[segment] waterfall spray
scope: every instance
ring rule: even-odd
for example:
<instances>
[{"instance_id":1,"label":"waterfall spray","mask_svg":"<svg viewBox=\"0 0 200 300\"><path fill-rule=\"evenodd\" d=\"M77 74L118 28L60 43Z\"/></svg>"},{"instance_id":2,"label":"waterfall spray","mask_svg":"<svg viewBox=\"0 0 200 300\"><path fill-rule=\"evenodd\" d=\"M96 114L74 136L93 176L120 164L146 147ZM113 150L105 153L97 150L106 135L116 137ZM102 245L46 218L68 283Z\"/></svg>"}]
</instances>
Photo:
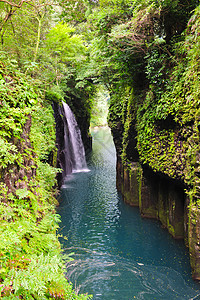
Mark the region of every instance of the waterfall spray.
<instances>
[{"instance_id":1,"label":"waterfall spray","mask_svg":"<svg viewBox=\"0 0 200 300\"><path fill-rule=\"evenodd\" d=\"M85 152L81 136L81 133L77 123L74 115L69 106L64 102L63 103L63 107L67 124L67 128L65 128L65 134L64 138L65 142L65 153L66 155L70 155L70 160L72 168L72 173L75 172L85 172L90 170L87 167L87 165L85 157Z\"/></svg>"}]
</instances>

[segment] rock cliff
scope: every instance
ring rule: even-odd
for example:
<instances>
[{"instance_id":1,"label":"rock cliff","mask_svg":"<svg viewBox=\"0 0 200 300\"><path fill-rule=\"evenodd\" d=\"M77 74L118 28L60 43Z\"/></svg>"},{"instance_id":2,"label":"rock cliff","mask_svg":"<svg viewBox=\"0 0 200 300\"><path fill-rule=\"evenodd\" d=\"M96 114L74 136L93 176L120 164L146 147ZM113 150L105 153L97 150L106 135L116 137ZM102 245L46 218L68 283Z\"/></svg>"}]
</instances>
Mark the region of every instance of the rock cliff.
<instances>
[{"instance_id":1,"label":"rock cliff","mask_svg":"<svg viewBox=\"0 0 200 300\"><path fill-rule=\"evenodd\" d=\"M162 51L155 48L147 60L146 73L150 72L142 86L138 85L124 89L124 94L116 95L111 100L109 115L109 121L117 151L117 187L121 191L125 201L131 205L139 206L142 217L159 219L164 226L174 238L184 238L189 250L193 278L200 280L200 175L200 113L199 90L199 64L198 60L200 39L199 30L199 25L200 16L198 6L188 23L183 40L179 43L176 62L171 64Z\"/></svg>"}]
</instances>

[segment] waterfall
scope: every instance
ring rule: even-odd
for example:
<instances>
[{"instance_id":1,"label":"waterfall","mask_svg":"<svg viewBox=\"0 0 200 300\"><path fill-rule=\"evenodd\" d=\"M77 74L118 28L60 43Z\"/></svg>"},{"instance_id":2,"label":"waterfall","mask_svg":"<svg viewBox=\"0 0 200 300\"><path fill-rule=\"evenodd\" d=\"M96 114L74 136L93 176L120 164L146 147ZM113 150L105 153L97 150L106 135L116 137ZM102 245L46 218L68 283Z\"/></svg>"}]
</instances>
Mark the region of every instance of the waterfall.
<instances>
[{"instance_id":1,"label":"waterfall","mask_svg":"<svg viewBox=\"0 0 200 300\"><path fill-rule=\"evenodd\" d=\"M77 123L74 115L69 106L64 102L63 103L64 115L67 124L65 124L64 136L65 148L64 153L65 151L66 160L70 162L71 166L72 173L75 172L85 172L90 170L87 167L87 165L85 157L85 152L81 136L81 133ZM66 169L66 174L68 174L67 170ZM69 165L65 167L69 168Z\"/></svg>"}]
</instances>

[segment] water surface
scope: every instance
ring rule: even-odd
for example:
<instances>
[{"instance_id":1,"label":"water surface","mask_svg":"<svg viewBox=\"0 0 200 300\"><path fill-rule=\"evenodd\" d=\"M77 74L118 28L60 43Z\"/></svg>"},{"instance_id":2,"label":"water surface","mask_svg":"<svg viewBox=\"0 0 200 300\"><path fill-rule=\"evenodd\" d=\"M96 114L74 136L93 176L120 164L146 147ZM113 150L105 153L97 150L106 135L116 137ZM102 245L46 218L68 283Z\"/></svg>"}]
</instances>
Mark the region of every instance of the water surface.
<instances>
[{"instance_id":1,"label":"water surface","mask_svg":"<svg viewBox=\"0 0 200 300\"><path fill-rule=\"evenodd\" d=\"M188 252L183 242L175 240L163 229L158 221L144 219L140 217L138 208L134 208L125 204L116 190L116 173L115 168L116 162L114 145L108 128L101 128L92 132L93 138L93 150L88 160L88 166L91 172L82 172L69 175L61 191L61 203L57 211L61 216L61 233L69 239L60 241L64 244L66 253L74 252L74 260L67 265L67 277L72 283L77 292L93 294L93 299L105 300L160 299L172 300L177 299L200 299L200 285L192 281Z\"/></svg>"}]
</instances>

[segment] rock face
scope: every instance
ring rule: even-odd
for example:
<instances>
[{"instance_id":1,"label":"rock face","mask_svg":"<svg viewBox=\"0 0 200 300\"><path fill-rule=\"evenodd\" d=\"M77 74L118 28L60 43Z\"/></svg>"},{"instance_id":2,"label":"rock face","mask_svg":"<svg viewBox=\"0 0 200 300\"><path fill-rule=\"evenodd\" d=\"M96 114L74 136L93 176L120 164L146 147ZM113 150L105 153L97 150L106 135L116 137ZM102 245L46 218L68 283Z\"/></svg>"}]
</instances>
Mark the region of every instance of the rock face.
<instances>
[{"instance_id":1,"label":"rock face","mask_svg":"<svg viewBox=\"0 0 200 300\"><path fill-rule=\"evenodd\" d=\"M65 129L67 132L68 128L67 122L65 118L65 114L63 110L63 107L56 102L53 102L52 106L53 106L55 122L56 122L56 143L58 151L57 152L57 168L63 169L62 173L58 173L57 176L58 186L61 187L63 183L63 179L64 179L66 175L70 174L72 171L72 166L68 156L66 152L65 145ZM91 150L91 146L92 141L91 138L88 133L88 128L89 128L88 124L84 124L84 126L79 126L80 129L82 129L81 133L86 153L87 152ZM77 120L78 126L79 124Z\"/></svg>"},{"instance_id":2,"label":"rock face","mask_svg":"<svg viewBox=\"0 0 200 300\"><path fill-rule=\"evenodd\" d=\"M116 136L114 130L113 135L118 155L117 156L117 189L121 192L125 202L132 206L139 206L141 217L159 219L163 227L167 228L170 234L177 239L184 239L185 243L189 248L190 258L192 271L192 275L195 280L200 280L200 211L198 202L199 196L198 194L199 190L199 171L198 152L195 157L197 158L194 164L195 170L192 175L194 185L189 186L186 180L181 180L179 176L173 176L171 177L161 172L156 172L147 164L143 164L137 155L132 157L134 161L130 161L129 159L121 159L123 151L123 144L118 140L119 132ZM185 159L184 164L186 165L190 163ZM179 175L179 169L174 171Z\"/></svg>"},{"instance_id":3,"label":"rock face","mask_svg":"<svg viewBox=\"0 0 200 300\"><path fill-rule=\"evenodd\" d=\"M77 95L71 95L71 94L66 97L66 101L65 101L69 106L75 116L77 122L81 132L81 135L85 150L86 153L92 150L92 139L89 133L90 121L90 109L87 107L91 104L88 104L88 100L89 96L86 92L86 94L81 94Z\"/></svg>"},{"instance_id":4,"label":"rock face","mask_svg":"<svg viewBox=\"0 0 200 300\"><path fill-rule=\"evenodd\" d=\"M162 223L163 227L167 228L169 232L173 237L178 239L187 238L187 223L188 213L186 212L187 206L185 205L186 201L186 196L182 187L173 182L168 179L163 178L153 172L149 169L142 169L139 163L133 163L129 166L123 166L121 162L118 161L117 170L117 185L122 194L124 201L133 206L139 206L141 217L158 219Z\"/></svg>"},{"instance_id":5,"label":"rock face","mask_svg":"<svg viewBox=\"0 0 200 300\"><path fill-rule=\"evenodd\" d=\"M193 10L189 4L185 22L185 36L179 40L179 51L173 53L173 59L166 57L166 49L172 50L171 46L174 42L173 37L177 38L178 27L169 34L169 28L179 16L171 19L171 13L167 14L164 18L170 26L164 22L162 29L165 33L164 48L155 42L155 35L151 37L154 41L144 54L137 49L133 56L139 55L136 63L133 58L130 64L134 71L129 77L132 81L120 89L115 88L115 95L110 97L109 121L117 151L117 187L121 192L125 201L131 205L138 205L143 217L159 219L164 226L174 238L184 238L185 244L189 247L189 251L193 278L200 281L200 141L200 120L199 79L200 65L197 58L200 54L199 24L200 20L200 6ZM163 23L156 23L156 16L151 20L157 29ZM179 21L173 25L178 26Z\"/></svg>"},{"instance_id":6,"label":"rock face","mask_svg":"<svg viewBox=\"0 0 200 300\"><path fill-rule=\"evenodd\" d=\"M57 156L57 168L59 168L63 170L63 172L57 174L57 179L58 185L60 188L63 183L63 178L72 171L70 167L69 168L67 171L67 165L65 157L65 151L64 130L64 123L65 121L63 117L61 116L64 115L64 111L61 115L62 109L62 108L57 102L53 102L52 104L54 112L54 116L56 125L56 136Z\"/></svg>"},{"instance_id":7,"label":"rock face","mask_svg":"<svg viewBox=\"0 0 200 300\"><path fill-rule=\"evenodd\" d=\"M36 173L36 168L35 161L34 159L35 155L32 148L29 136L30 135L31 121L31 117L29 114L25 123L23 129L20 139L18 139L13 137L11 138L13 145L15 145L17 149L18 153L22 154L22 162L19 166L15 164L12 164L8 165L8 167L1 170L0 171L1 178L5 185L7 189L7 194L11 193L15 194L17 188L18 189L28 189L28 184L31 179L35 177ZM28 148L29 152L28 157L25 152Z\"/></svg>"},{"instance_id":8,"label":"rock face","mask_svg":"<svg viewBox=\"0 0 200 300\"><path fill-rule=\"evenodd\" d=\"M200 211L194 204L194 206L190 208L189 217L189 222L188 226L189 230L188 234L188 238L190 253L190 257L191 265L193 273L193 278L197 280L200 280Z\"/></svg>"}]
</instances>

